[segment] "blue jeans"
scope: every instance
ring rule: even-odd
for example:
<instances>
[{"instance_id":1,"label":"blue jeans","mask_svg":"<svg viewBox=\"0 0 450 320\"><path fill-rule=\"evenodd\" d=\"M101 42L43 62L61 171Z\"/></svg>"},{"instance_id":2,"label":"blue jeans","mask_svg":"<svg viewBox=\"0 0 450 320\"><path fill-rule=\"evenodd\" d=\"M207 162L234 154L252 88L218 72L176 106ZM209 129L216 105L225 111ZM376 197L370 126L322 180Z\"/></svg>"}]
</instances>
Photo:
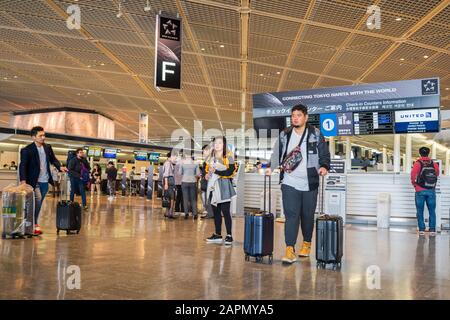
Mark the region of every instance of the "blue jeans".
<instances>
[{"instance_id":1,"label":"blue jeans","mask_svg":"<svg viewBox=\"0 0 450 320\"><path fill-rule=\"evenodd\" d=\"M49 189L49 183L38 183L35 188L35 210L34 214L35 224L38 224L38 220L43 201Z\"/></svg>"},{"instance_id":2,"label":"blue jeans","mask_svg":"<svg viewBox=\"0 0 450 320\"><path fill-rule=\"evenodd\" d=\"M86 203L86 199L85 188L84 184L80 178L72 177L70 179L71 183L70 200L72 203L74 200L75 190L78 190L82 198L82 205L84 206L88 205Z\"/></svg>"},{"instance_id":3,"label":"blue jeans","mask_svg":"<svg viewBox=\"0 0 450 320\"><path fill-rule=\"evenodd\" d=\"M435 214L436 206L436 197L435 190L424 190L422 191L416 192L415 196L415 200L417 212L417 216L419 231L425 231L424 214L424 206L426 202L429 213L429 231L436 231L436 212Z\"/></svg>"}]
</instances>

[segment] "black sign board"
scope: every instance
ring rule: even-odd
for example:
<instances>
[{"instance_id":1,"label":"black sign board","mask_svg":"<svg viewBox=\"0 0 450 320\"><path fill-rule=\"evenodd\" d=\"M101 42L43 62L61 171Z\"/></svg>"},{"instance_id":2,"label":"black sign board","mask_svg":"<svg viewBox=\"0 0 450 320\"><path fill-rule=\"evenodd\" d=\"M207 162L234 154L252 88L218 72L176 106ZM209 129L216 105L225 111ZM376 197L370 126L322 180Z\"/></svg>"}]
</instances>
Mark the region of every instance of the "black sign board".
<instances>
[{"instance_id":1,"label":"black sign board","mask_svg":"<svg viewBox=\"0 0 450 320\"><path fill-rule=\"evenodd\" d=\"M181 89L181 67L182 39L182 19L166 17L157 14L156 22L155 47L155 87L157 88L161 87L177 89Z\"/></svg>"},{"instance_id":2,"label":"black sign board","mask_svg":"<svg viewBox=\"0 0 450 320\"><path fill-rule=\"evenodd\" d=\"M308 114L308 124L309 124L315 127L320 129L320 114Z\"/></svg>"},{"instance_id":3,"label":"black sign board","mask_svg":"<svg viewBox=\"0 0 450 320\"><path fill-rule=\"evenodd\" d=\"M394 124L393 113L390 111L381 111L379 112L359 112L353 113L354 127L354 134L357 135L384 134L394 134Z\"/></svg>"},{"instance_id":4,"label":"black sign board","mask_svg":"<svg viewBox=\"0 0 450 320\"><path fill-rule=\"evenodd\" d=\"M329 172L331 173L335 173L344 174L345 172L345 161L343 160L331 160L330 164L330 168Z\"/></svg>"}]
</instances>

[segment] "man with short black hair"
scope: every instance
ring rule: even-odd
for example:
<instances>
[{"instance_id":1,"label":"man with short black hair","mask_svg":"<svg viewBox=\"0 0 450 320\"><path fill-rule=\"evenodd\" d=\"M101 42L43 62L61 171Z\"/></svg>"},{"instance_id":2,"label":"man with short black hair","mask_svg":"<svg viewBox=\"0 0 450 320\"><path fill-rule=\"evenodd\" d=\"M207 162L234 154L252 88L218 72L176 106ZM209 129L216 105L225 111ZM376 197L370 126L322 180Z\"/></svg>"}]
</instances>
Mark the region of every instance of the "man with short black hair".
<instances>
[{"instance_id":1,"label":"man with short black hair","mask_svg":"<svg viewBox=\"0 0 450 320\"><path fill-rule=\"evenodd\" d=\"M419 231L419 235L425 235L424 210L425 202L429 212L429 236L436 236L436 216L435 212L436 208L436 196L435 189L437 181L437 177L439 176L439 166L429 158L430 149L426 147L421 147L419 150L420 158L415 162L411 172L411 182L415 189L415 201L417 213L417 218Z\"/></svg>"},{"instance_id":2,"label":"man with short black hair","mask_svg":"<svg viewBox=\"0 0 450 320\"><path fill-rule=\"evenodd\" d=\"M327 175L330 165L330 152L324 137L316 127L307 124L308 118L308 111L306 106L300 104L291 108L291 127L287 128L281 132L274 146L270 164L265 174L271 174L273 168L281 167L280 178L284 213L286 218L285 227L286 254L282 259L283 263L292 263L296 261L295 247L300 224L303 237L303 243L299 253L299 257L309 257L311 249L315 210L317 202L319 182L319 176Z\"/></svg>"},{"instance_id":3,"label":"man with short black hair","mask_svg":"<svg viewBox=\"0 0 450 320\"><path fill-rule=\"evenodd\" d=\"M45 135L44 128L35 125L31 130L32 143L21 149L20 154L19 175L21 184L27 184L33 187L35 192L35 213L34 211L35 226L34 235L41 235L42 231L38 223L38 220L42 204L49 188L49 183L53 186L53 182L50 165L54 165L59 171L67 172L66 168L62 167L60 163L56 158L51 146L45 143Z\"/></svg>"},{"instance_id":4,"label":"man with short black hair","mask_svg":"<svg viewBox=\"0 0 450 320\"><path fill-rule=\"evenodd\" d=\"M115 169L114 162L110 161L107 166L106 172L107 176L107 184L109 196L108 195L108 200L112 201L115 197L116 189L117 169L116 167Z\"/></svg>"},{"instance_id":5,"label":"man with short black hair","mask_svg":"<svg viewBox=\"0 0 450 320\"><path fill-rule=\"evenodd\" d=\"M81 147L76 150L76 157L71 159L68 165L71 186L70 197L70 201L74 202L74 197L76 190L78 190L82 198L83 209L86 210L88 209L87 205L85 189L85 184L89 182L90 165L86 159L84 151Z\"/></svg>"}]
</instances>

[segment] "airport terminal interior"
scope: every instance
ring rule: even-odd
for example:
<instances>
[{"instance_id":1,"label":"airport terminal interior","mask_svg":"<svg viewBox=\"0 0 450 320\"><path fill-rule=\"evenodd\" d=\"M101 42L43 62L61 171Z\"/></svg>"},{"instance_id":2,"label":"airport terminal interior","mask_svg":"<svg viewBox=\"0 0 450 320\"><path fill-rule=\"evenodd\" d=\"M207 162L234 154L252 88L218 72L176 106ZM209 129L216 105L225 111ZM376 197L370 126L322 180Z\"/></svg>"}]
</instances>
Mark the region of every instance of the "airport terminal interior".
<instances>
[{"instance_id":1,"label":"airport terminal interior","mask_svg":"<svg viewBox=\"0 0 450 320\"><path fill-rule=\"evenodd\" d=\"M1 195L0 246L0 299L53 300L144 300L259 300L450 299L450 0L0 0L0 191ZM288 233L300 224L293 258L289 258ZM220 242L213 239L219 220L222 225ZM310 217L312 239L303 238ZM300 220L292 217L293 211L302 213ZM288 144L294 133L298 143ZM292 168L285 158L298 162ZM44 198L43 185L50 187Z\"/></svg>"}]
</instances>

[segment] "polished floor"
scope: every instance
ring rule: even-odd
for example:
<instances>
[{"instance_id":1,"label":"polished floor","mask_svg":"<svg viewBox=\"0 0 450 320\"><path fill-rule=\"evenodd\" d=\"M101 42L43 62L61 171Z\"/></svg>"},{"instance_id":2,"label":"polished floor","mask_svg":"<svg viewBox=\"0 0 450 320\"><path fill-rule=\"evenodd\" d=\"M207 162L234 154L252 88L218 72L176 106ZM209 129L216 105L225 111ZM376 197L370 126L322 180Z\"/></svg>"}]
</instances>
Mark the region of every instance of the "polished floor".
<instances>
[{"instance_id":1,"label":"polished floor","mask_svg":"<svg viewBox=\"0 0 450 320\"><path fill-rule=\"evenodd\" d=\"M348 226L345 231L345 247L343 264L340 271L316 269L314 256L289 266L283 266L280 261L283 254L283 224L276 223L274 265L245 262L242 246L243 236L243 218L234 218L234 227L235 244L231 247L204 243L204 239L213 232L213 220L167 220L163 218L159 200L148 201L134 197L118 198L110 204L103 196L99 202L95 197L87 212L83 214L83 226L80 235L56 235L55 224L56 199L48 197L44 206L41 222L45 235L31 239L15 240L0 240L0 299L360 299L450 299L450 238L448 233L439 234L436 238L420 237L411 229L377 231L376 228ZM79 269L80 290L71 286L76 282Z\"/></svg>"}]
</instances>

